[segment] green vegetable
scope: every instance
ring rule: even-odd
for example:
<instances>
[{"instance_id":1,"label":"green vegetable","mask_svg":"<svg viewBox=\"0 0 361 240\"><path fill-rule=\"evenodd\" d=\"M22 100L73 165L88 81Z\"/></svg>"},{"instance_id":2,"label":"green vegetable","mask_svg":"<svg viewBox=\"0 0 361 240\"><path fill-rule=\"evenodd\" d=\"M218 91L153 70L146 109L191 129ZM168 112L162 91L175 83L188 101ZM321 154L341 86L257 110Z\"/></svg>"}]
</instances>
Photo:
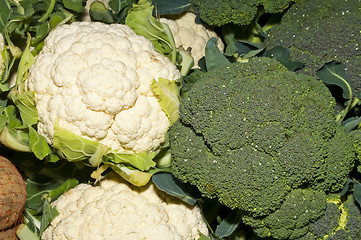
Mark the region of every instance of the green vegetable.
<instances>
[{"instance_id":1,"label":"green vegetable","mask_svg":"<svg viewBox=\"0 0 361 240\"><path fill-rule=\"evenodd\" d=\"M150 1L146 0L140 0L136 5L135 3L129 11L125 21L125 24L129 26L133 31L139 35L143 36L150 40L154 47L158 51L163 55L167 57L174 63L176 63L177 50L175 44L173 36L170 29L166 23L162 23L153 16L152 17L153 7Z\"/></svg>"},{"instance_id":2,"label":"green vegetable","mask_svg":"<svg viewBox=\"0 0 361 240\"><path fill-rule=\"evenodd\" d=\"M288 6L294 2L293 0L279 0L275 1L265 0L253 0L249 1L242 0L238 1L226 0L189 0L190 3L199 11L200 19L206 23L210 25L219 26L225 25L229 23L233 23L239 25L247 25L251 23L256 16L258 11L262 9L264 12L273 14L282 12L287 9Z\"/></svg>"},{"instance_id":3,"label":"green vegetable","mask_svg":"<svg viewBox=\"0 0 361 240\"><path fill-rule=\"evenodd\" d=\"M335 60L342 63L347 68L346 72L352 84L353 94L357 94L361 86L360 76L361 76L360 54L361 36L359 20L361 16L360 8L361 4L359 0L318 0L314 1L308 0L303 1L298 1L290 7L281 20L281 24L275 26L270 29L265 40L264 45L268 48L281 45L290 49L292 60L305 63L305 67L300 72L316 76L316 72L326 63Z\"/></svg>"},{"instance_id":4,"label":"green vegetable","mask_svg":"<svg viewBox=\"0 0 361 240\"><path fill-rule=\"evenodd\" d=\"M294 194L302 194L306 197L321 196L328 192L334 192L342 189L354 165L355 155L353 143L340 124L336 123L334 114L335 100L325 85L312 77L291 72L275 60L268 58L251 58L247 63L235 63L215 68L201 75L182 99L180 107L180 119L169 129L170 149L173 161L171 167L172 172L176 178L197 186L205 197L216 198L223 204L233 209L238 207L248 219L270 218L282 210L286 199L291 199ZM276 230L282 228L276 224L266 227L269 229L258 233L262 236L271 236L281 239L292 239L302 236L305 232L303 228L307 228L307 224L321 216L325 205L321 202L315 205L315 212L291 225L286 233ZM259 228L259 221L247 221L253 228Z\"/></svg>"},{"instance_id":5,"label":"green vegetable","mask_svg":"<svg viewBox=\"0 0 361 240\"><path fill-rule=\"evenodd\" d=\"M360 207L355 201L351 193L345 197L341 198L337 195L331 195L327 197L327 205L325 214L315 222L310 224L307 234L297 240L355 240L360 239L361 235L361 212Z\"/></svg>"}]
</instances>

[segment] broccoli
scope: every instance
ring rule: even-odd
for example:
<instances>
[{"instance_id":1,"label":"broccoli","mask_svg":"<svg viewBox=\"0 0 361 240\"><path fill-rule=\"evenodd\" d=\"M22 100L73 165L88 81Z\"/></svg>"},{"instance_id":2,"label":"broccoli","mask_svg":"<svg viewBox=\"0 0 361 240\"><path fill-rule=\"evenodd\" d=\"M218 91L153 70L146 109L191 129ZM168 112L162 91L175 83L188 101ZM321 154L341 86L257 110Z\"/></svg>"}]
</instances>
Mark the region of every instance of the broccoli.
<instances>
[{"instance_id":1,"label":"broccoli","mask_svg":"<svg viewBox=\"0 0 361 240\"><path fill-rule=\"evenodd\" d=\"M297 189L291 191L287 196L279 209L265 217L255 218L246 214L242 218L243 222L251 226L256 234L261 237L266 237L271 236L277 239L293 239L301 236L307 233L309 223L315 221L325 213L327 203L326 200L326 192L306 189Z\"/></svg>"},{"instance_id":2,"label":"broccoli","mask_svg":"<svg viewBox=\"0 0 361 240\"><path fill-rule=\"evenodd\" d=\"M334 110L335 101L327 87L313 77L292 72L276 61L267 57L260 58L254 57L246 63L235 63L218 67L203 74L181 101L179 120L169 128L170 151L172 155L171 172L180 180L195 185L206 198L218 198L221 203L232 209L239 208L248 219L257 225L257 220L265 217L278 218L277 211L282 211L285 200L296 194L303 194L308 198L316 194L339 191L343 187L354 164L355 153L352 141L341 126L335 122ZM321 201L308 216L299 216L299 223L290 223L289 236L276 236L282 239L299 237L307 231L307 222L323 215L324 205ZM281 226L268 226L267 234L283 235L278 230ZM281 222L288 222L290 214L284 214ZM301 204L302 198L294 198L295 204ZM305 205L298 208L309 209L313 207ZM303 188L304 192L296 192Z\"/></svg>"},{"instance_id":3,"label":"broccoli","mask_svg":"<svg viewBox=\"0 0 361 240\"><path fill-rule=\"evenodd\" d=\"M214 26L221 26L226 24L231 23L242 25L246 25L250 24L255 17L257 13L260 9L267 13L279 13L284 11L295 0L277 0L275 1L269 0L214 0L188 0L198 11L202 20L208 24Z\"/></svg>"},{"instance_id":4,"label":"broccoli","mask_svg":"<svg viewBox=\"0 0 361 240\"><path fill-rule=\"evenodd\" d=\"M305 67L298 71L300 72L316 76L316 72L327 62L334 60L340 62L345 66L347 75L351 82L354 94L361 89L361 56L360 52L361 40L360 22L361 16L361 2L358 0L302 0L292 5L283 16L280 23L269 30L264 42L264 46L270 49L276 46L281 46L289 48L291 53L291 60L305 63Z\"/></svg>"},{"instance_id":5,"label":"broccoli","mask_svg":"<svg viewBox=\"0 0 361 240\"><path fill-rule=\"evenodd\" d=\"M341 198L336 195L332 195L327 197L327 205L325 214L320 218L316 221L310 224L308 232L303 236L296 240L357 240L361 239L361 211L359 206L356 202L352 194Z\"/></svg>"},{"instance_id":6,"label":"broccoli","mask_svg":"<svg viewBox=\"0 0 361 240\"><path fill-rule=\"evenodd\" d=\"M350 136L352 137L355 149L355 152L357 156L356 162L355 166L356 166L358 172L361 173L361 129L357 129L350 132Z\"/></svg>"}]
</instances>

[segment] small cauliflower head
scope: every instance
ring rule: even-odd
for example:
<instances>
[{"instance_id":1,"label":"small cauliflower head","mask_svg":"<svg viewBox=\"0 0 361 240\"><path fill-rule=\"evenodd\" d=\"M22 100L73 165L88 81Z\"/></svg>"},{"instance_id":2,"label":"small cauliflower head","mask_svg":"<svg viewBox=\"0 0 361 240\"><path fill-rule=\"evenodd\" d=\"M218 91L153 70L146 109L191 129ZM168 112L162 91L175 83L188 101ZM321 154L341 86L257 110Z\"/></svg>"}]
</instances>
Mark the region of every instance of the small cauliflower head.
<instances>
[{"instance_id":1,"label":"small cauliflower head","mask_svg":"<svg viewBox=\"0 0 361 240\"><path fill-rule=\"evenodd\" d=\"M59 26L50 32L41 51L36 57L34 64L30 68L26 85L28 89L35 92L35 101L38 112L38 132L45 137L48 143L52 144L55 124L84 138L100 142L114 150L118 150L122 152L147 152L157 150L164 141L166 133L170 124L167 115L161 108L157 98L152 89L151 82L160 78L176 81L180 78L180 74L175 65L168 59L155 50L150 41L143 37L135 34L128 26L120 24L107 25L99 22L75 22L71 24Z\"/></svg>"},{"instance_id":2,"label":"small cauliflower head","mask_svg":"<svg viewBox=\"0 0 361 240\"><path fill-rule=\"evenodd\" d=\"M197 205L193 206L188 205L182 201L166 194L157 189L152 183L142 187L136 187L127 183L114 174L108 175L98 185L94 186L87 184L81 184L70 190L53 202L53 206L59 211L59 215L53 220L42 235L42 240L86 240L90 239L95 240L167 240L197 240L200 236L199 232L208 235L208 229L202 218L200 209Z\"/></svg>"},{"instance_id":3,"label":"small cauliflower head","mask_svg":"<svg viewBox=\"0 0 361 240\"><path fill-rule=\"evenodd\" d=\"M175 43L177 48L182 46L185 49L191 48L191 54L194 59L194 68L198 68L198 62L205 54L205 48L206 44L210 38L215 37L217 40L217 46L223 53L224 47L223 42L213 30L205 25L195 23L196 14L189 12L185 12L180 15L171 15L161 18L160 17L160 22L166 23L169 27L174 37Z\"/></svg>"}]
</instances>

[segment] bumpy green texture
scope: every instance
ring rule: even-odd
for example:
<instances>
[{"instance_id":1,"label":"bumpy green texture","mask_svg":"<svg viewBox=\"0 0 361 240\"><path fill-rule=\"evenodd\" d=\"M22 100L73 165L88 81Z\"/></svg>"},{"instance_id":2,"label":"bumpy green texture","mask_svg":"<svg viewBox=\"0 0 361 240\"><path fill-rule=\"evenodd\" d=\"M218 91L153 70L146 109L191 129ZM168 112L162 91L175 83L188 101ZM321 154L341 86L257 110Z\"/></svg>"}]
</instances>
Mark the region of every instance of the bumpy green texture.
<instances>
[{"instance_id":1,"label":"bumpy green texture","mask_svg":"<svg viewBox=\"0 0 361 240\"><path fill-rule=\"evenodd\" d=\"M355 149L356 156L357 156L356 160L356 164L355 165L357 169L358 172L361 173L361 129L357 129L350 132L350 135L352 138Z\"/></svg>"},{"instance_id":2,"label":"bumpy green texture","mask_svg":"<svg viewBox=\"0 0 361 240\"><path fill-rule=\"evenodd\" d=\"M282 18L280 24L271 28L268 35L265 40L265 45L268 49L278 45L290 48L291 56L291 60L305 63L305 68L299 71L315 76L316 71L322 67L328 61L336 60L344 64L348 76L352 83L353 89L355 93L361 89L361 33L360 29L361 21L361 1L357 0L302 0L292 5L285 15Z\"/></svg>"},{"instance_id":3,"label":"bumpy green texture","mask_svg":"<svg viewBox=\"0 0 361 240\"><path fill-rule=\"evenodd\" d=\"M254 58L246 63L236 63L214 69L204 74L202 78L196 82L181 103L180 110L180 119L169 129L170 149L173 157L172 172L180 180L197 186L205 197L218 198L221 203L231 208L239 208L250 218L263 218L281 211L284 200L297 193L296 189L306 189L301 193L309 196L342 189L353 166L355 156L353 145L341 126L337 125L333 114L335 102L327 88L319 81L309 76L297 74L289 71L275 60L268 58ZM319 209L307 215L307 219L299 218L300 224L290 225L289 235L296 238L305 233L305 229L292 232L292 228L298 229L306 227L304 223L320 216L325 207L321 203L316 205ZM281 228L276 226L259 227L257 221L250 221L248 224L255 228L266 229L262 236L275 234L280 239L289 239L280 231L272 231ZM288 221L289 215L284 215L283 222ZM311 193L306 191L316 191Z\"/></svg>"},{"instance_id":4,"label":"bumpy green texture","mask_svg":"<svg viewBox=\"0 0 361 240\"><path fill-rule=\"evenodd\" d=\"M221 26L226 24L231 23L242 25L247 25L252 22L256 15L258 11L262 8L264 12L271 13L279 13L284 11L294 0L228 0L190 0L190 3L196 7L199 12L200 17L203 21L210 25L217 26Z\"/></svg>"},{"instance_id":5,"label":"bumpy green texture","mask_svg":"<svg viewBox=\"0 0 361 240\"><path fill-rule=\"evenodd\" d=\"M340 199L339 196L335 196L327 197L327 204L326 213L320 218L314 222L309 225L309 230L307 234L296 240L357 240L361 239L361 210L359 206L354 199L353 195L347 195L344 199Z\"/></svg>"},{"instance_id":6,"label":"bumpy green texture","mask_svg":"<svg viewBox=\"0 0 361 240\"><path fill-rule=\"evenodd\" d=\"M326 200L326 195L324 192L320 191L304 189L297 189L291 191L286 197L280 208L266 217L254 218L248 215L244 215L242 219L245 224L252 226L254 231L258 236L263 237L272 236L277 239L293 239L301 236L307 233L309 223L315 221L325 213L327 203Z\"/></svg>"}]
</instances>

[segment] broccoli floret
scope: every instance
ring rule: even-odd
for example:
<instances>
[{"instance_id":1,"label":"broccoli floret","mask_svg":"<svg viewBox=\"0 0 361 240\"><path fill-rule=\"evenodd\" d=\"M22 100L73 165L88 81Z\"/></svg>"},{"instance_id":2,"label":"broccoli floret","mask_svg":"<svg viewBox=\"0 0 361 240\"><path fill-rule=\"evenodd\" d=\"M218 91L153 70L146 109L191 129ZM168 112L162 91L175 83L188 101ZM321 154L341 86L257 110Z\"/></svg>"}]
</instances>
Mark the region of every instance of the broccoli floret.
<instances>
[{"instance_id":1,"label":"broccoli floret","mask_svg":"<svg viewBox=\"0 0 361 240\"><path fill-rule=\"evenodd\" d=\"M361 211L360 207L356 202L353 195L351 194L341 198L336 195L327 196L327 206L325 214L314 222L309 225L309 229L307 234L296 240L357 240L361 239Z\"/></svg>"},{"instance_id":2,"label":"broccoli floret","mask_svg":"<svg viewBox=\"0 0 361 240\"><path fill-rule=\"evenodd\" d=\"M221 26L226 24L231 23L242 25L246 25L250 24L255 17L258 11L262 8L262 11L269 13L279 13L284 11L294 0L278 0L274 1L270 0L190 0L190 3L199 11L200 17L203 21L210 25L215 26Z\"/></svg>"},{"instance_id":3,"label":"broccoli floret","mask_svg":"<svg viewBox=\"0 0 361 240\"><path fill-rule=\"evenodd\" d=\"M211 198L218 198L221 203L233 209L238 208L251 218L261 218L266 217L280 209L287 196L295 190L302 189L324 193L330 191L339 191L344 185L353 166L355 156L352 142L341 126L336 124L334 114L335 101L328 89L324 84L312 77L291 72L275 60L268 58L252 58L246 63L235 63L214 69L204 74L187 93L180 106L180 118L169 130L170 151L172 155L172 173L180 180L197 186L204 196Z\"/></svg>"},{"instance_id":4,"label":"broccoli floret","mask_svg":"<svg viewBox=\"0 0 361 240\"><path fill-rule=\"evenodd\" d=\"M350 136L352 137L354 145L355 151L357 158L355 166L356 166L358 172L361 173L361 129L357 129L350 132Z\"/></svg>"},{"instance_id":5,"label":"broccoli floret","mask_svg":"<svg viewBox=\"0 0 361 240\"><path fill-rule=\"evenodd\" d=\"M258 236L263 237L267 237L271 236L276 239L295 239L306 234L308 231L308 224L316 220L325 213L326 205L326 195L324 192L305 189L297 189L290 192L286 197L280 208L266 217L260 218L253 218L252 216L244 215L242 219L244 223L250 225Z\"/></svg>"},{"instance_id":6,"label":"broccoli floret","mask_svg":"<svg viewBox=\"0 0 361 240\"><path fill-rule=\"evenodd\" d=\"M269 30L264 43L269 50L275 46L283 46L289 48L291 53L291 60L305 63L305 67L298 72L300 72L316 76L316 72L327 62L334 60L340 62L345 66L347 74L352 84L355 94L361 87L361 56L360 52L361 40L360 22L361 14L361 2L358 0L302 0L292 5L283 16L280 24L273 27Z\"/></svg>"}]
</instances>

